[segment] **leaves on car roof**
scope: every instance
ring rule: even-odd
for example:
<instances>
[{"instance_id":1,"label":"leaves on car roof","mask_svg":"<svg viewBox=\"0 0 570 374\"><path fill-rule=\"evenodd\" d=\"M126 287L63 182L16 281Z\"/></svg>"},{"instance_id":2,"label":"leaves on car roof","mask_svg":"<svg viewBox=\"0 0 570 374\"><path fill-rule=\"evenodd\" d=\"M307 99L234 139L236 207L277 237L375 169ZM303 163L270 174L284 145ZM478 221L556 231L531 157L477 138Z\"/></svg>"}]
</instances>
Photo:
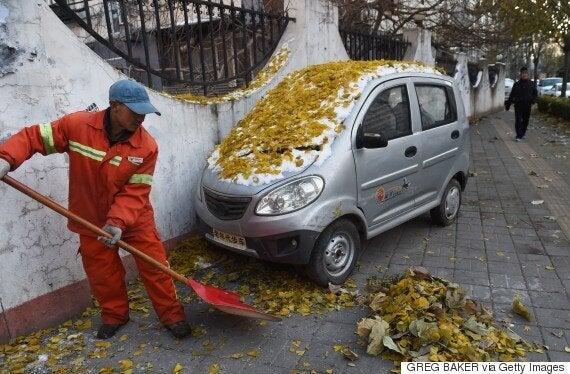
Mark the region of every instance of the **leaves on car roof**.
<instances>
[{"instance_id":1,"label":"leaves on car roof","mask_svg":"<svg viewBox=\"0 0 570 374\"><path fill-rule=\"evenodd\" d=\"M335 138L344 128L343 122L359 98L368 81L380 76L401 72L425 72L436 73L435 69L419 63L405 63L398 61L377 60L379 61L341 61L309 66L289 74L274 88L269 91L244 118L237 123L230 133L215 149L208 160L209 168L218 173L220 178L240 184L263 184L281 177L283 172L299 170L314 161L321 162L329 156L331 144Z\"/></svg>"}]
</instances>

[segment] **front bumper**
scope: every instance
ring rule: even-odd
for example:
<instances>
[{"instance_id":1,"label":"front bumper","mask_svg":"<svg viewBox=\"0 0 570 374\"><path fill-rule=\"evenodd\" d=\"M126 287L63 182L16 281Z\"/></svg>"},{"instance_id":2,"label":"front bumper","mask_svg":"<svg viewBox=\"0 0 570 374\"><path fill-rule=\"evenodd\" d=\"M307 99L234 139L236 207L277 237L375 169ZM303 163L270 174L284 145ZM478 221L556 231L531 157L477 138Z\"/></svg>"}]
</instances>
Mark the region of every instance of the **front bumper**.
<instances>
[{"instance_id":1,"label":"front bumper","mask_svg":"<svg viewBox=\"0 0 570 374\"><path fill-rule=\"evenodd\" d=\"M233 252L274 262L293 264L308 264L312 251L320 232L311 230L297 230L279 234L260 237L245 237L245 248L240 248L218 240L213 236L213 228L197 216L197 224L198 228L204 235L207 240L217 245Z\"/></svg>"}]
</instances>

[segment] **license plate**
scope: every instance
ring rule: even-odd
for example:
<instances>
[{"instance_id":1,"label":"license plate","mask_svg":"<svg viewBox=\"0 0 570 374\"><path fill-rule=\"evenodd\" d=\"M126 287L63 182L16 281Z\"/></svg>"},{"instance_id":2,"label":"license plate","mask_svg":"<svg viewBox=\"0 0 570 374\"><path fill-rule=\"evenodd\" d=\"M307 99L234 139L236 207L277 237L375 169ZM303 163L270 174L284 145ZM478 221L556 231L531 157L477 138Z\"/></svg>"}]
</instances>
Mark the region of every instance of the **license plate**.
<instances>
[{"instance_id":1,"label":"license plate","mask_svg":"<svg viewBox=\"0 0 570 374\"><path fill-rule=\"evenodd\" d=\"M246 249L246 242L244 237L234 235L223 232L213 228L213 236L214 240L226 245L239 249Z\"/></svg>"}]
</instances>

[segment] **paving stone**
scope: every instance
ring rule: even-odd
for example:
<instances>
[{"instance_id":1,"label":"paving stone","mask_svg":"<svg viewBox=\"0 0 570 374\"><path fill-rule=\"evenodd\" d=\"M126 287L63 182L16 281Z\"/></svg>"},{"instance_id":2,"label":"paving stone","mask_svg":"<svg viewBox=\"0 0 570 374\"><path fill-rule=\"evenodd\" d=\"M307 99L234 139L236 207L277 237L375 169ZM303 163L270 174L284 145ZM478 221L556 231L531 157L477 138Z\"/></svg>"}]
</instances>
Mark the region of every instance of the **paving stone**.
<instances>
[{"instance_id":1,"label":"paving stone","mask_svg":"<svg viewBox=\"0 0 570 374\"><path fill-rule=\"evenodd\" d=\"M513 275L522 275L523 273L521 267L518 260L510 263L506 263L502 261L488 261L487 265L490 273L506 274Z\"/></svg>"},{"instance_id":2,"label":"paving stone","mask_svg":"<svg viewBox=\"0 0 570 374\"><path fill-rule=\"evenodd\" d=\"M562 329L557 329L547 328L542 330L544 343L548 347L549 353L553 351L557 351L566 353L568 355L564 348L568 347L568 343L566 337L566 332ZM560 337L554 334L559 334L562 333Z\"/></svg>"},{"instance_id":3,"label":"paving stone","mask_svg":"<svg viewBox=\"0 0 570 374\"><path fill-rule=\"evenodd\" d=\"M544 327L557 328L563 327L570 326L570 313L564 313L559 310L555 309L539 308L535 308L535 315L539 324Z\"/></svg>"},{"instance_id":4,"label":"paving stone","mask_svg":"<svg viewBox=\"0 0 570 374\"><path fill-rule=\"evenodd\" d=\"M528 285L528 289L532 291L553 292L561 293L565 291L564 286L560 280L556 277L543 278L539 277L527 277L525 273L525 278Z\"/></svg>"},{"instance_id":5,"label":"paving stone","mask_svg":"<svg viewBox=\"0 0 570 374\"><path fill-rule=\"evenodd\" d=\"M461 284L467 284L481 286L489 286L489 276L487 272L472 271L464 270L456 271L454 275L454 282Z\"/></svg>"},{"instance_id":6,"label":"paving stone","mask_svg":"<svg viewBox=\"0 0 570 374\"><path fill-rule=\"evenodd\" d=\"M517 289L496 287L492 287L491 290L492 298L494 303L509 304L513 302L518 297L524 305L530 306L530 298L529 294L527 290L521 290Z\"/></svg>"},{"instance_id":7,"label":"paving stone","mask_svg":"<svg viewBox=\"0 0 570 374\"><path fill-rule=\"evenodd\" d=\"M491 287L495 287L512 289L519 290L526 290L527 286L525 280L523 276L516 275L502 274L490 273L489 275Z\"/></svg>"}]
</instances>

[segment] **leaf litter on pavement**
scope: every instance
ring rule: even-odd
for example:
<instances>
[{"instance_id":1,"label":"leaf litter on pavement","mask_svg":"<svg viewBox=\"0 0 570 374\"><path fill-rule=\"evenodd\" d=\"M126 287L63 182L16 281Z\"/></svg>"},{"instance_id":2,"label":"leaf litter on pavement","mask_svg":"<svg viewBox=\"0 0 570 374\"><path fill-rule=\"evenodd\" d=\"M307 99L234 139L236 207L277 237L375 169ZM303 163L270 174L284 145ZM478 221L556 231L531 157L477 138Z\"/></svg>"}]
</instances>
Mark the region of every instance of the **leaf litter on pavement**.
<instances>
[{"instance_id":1,"label":"leaf litter on pavement","mask_svg":"<svg viewBox=\"0 0 570 374\"><path fill-rule=\"evenodd\" d=\"M174 270L203 283L230 289L240 294L244 301L263 311L281 316L319 314L363 304L368 300L374 314L357 325L358 334L367 341L367 352L395 361L427 359L432 360L475 361L495 359L512 360L523 356L530 346L512 331L500 329L493 324L491 313L484 306L466 298L464 292L457 285L429 275L427 271L409 270L388 287L386 282L369 282L366 287L367 296L361 295L355 283L350 280L341 285L324 288L314 285L295 267L269 263L229 253L213 246L197 235L181 242L170 254L169 263ZM39 331L24 337L15 338L8 344L0 345L0 373L24 373L32 369L45 368L54 373L85 372L92 361L105 357L112 344L121 343L130 338L123 334L113 343L97 341L90 337L92 327L91 318L99 313L98 308L89 308L76 321L68 321L56 328ZM152 370L152 363L139 361L144 355L127 352L113 355L117 365L102 368L100 372L128 372L132 368ZM152 308L138 279L129 284L130 309L147 317ZM348 359L353 361L358 359L358 354L348 347L335 347ZM231 352L229 358L236 358L246 355L255 359L260 351L253 349L245 352ZM200 325L192 331L195 338L207 337L208 332ZM198 297L186 290L182 299L184 303L194 302ZM220 367L213 364L209 371L217 372ZM136 350L146 354L144 343ZM148 328L142 323L140 329Z\"/></svg>"},{"instance_id":2,"label":"leaf litter on pavement","mask_svg":"<svg viewBox=\"0 0 570 374\"><path fill-rule=\"evenodd\" d=\"M301 315L320 314L356 305L359 294L353 281L329 289L316 286L292 267L272 264L228 253L209 244L202 238L197 236L181 242L170 254L169 263L174 270L187 276L196 278L201 282L225 288L233 288L247 302L264 311L282 316L296 313ZM86 309L80 318L68 321L55 328L38 331L31 334L13 339L7 344L0 344L0 373L26 373L31 371L57 373L82 372L90 371L88 361L104 359L109 362L108 352L117 350L119 354L114 354L116 365L100 368L101 373L126 372L133 370L152 370L152 363L144 362L146 354L151 347L143 342L132 352L123 351L112 345L123 343L129 339L128 335L122 334L112 341L98 341L92 337L93 326L92 318L100 313L95 301L95 307ZM146 318L153 310L140 279L136 278L128 284L129 309L138 316ZM187 295L182 298L183 303L193 302L199 298L177 283L178 295ZM192 334L194 338L207 337L207 331L201 326L194 326ZM256 348L243 353L255 359L261 353ZM215 348L215 343L208 342L202 349L209 351ZM218 364L213 364L209 372L219 372ZM150 328L144 323L139 322L139 330ZM178 373L181 369L179 364L171 370Z\"/></svg>"},{"instance_id":3,"label":"leaf litter on pavement","mask_svg":"<svg viewBox=\"0 0 570 374\"><path fill-rule=\"evenodd\" d=\"M327 289L318 286L309 281L297 268L287 265L274 264L232 254L211 245L200 237L193 237L181 242L171 253L169 261L171 268L180 273L198 280L202 283L232 290L241 295L244 301L265 312L281 316L285 316L295 313L303 315L308 315L313 313L320 314L330 311L357 305L359 293L354 282L349 280L343 285ZM194 294L184 301L198 298Z\"/></svg>"}]
</instances>

